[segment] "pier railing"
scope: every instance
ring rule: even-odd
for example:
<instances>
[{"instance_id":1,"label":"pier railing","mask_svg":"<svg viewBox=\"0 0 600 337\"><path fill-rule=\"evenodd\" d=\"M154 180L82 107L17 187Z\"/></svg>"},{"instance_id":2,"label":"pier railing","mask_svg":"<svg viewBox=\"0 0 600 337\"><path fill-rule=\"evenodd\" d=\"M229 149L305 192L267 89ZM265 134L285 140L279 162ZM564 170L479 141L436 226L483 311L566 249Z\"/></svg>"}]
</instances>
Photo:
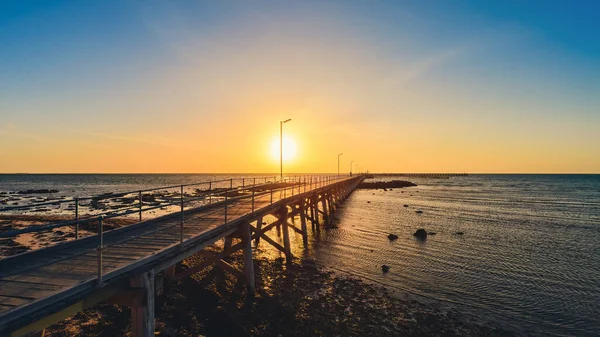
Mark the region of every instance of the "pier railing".
<instances>
[{"instance_id":1,"label":"pier railing","mask_svg":"<svg viewBox=\"0 0 600 337\"><path fill-rule=\"evenodd\" d=\"M26 228L0 233L0 238L12 237L26 233L47 231L56 228L68 226L75 226L75 239L79 239L79 226L83 223L97 222L97 281L99 285L103 282L104 269L103 252L111 246L117 245L131 239L151 234L156 231L164 231L179 227L179 244L183 245L185 241L185 213L196 208L209 208L213 210L204 217L216 214L222 215L223 225L232 220L229 216L234 214L229 209L231 205L242 206L250 206L248 212L235 214L236 218L257 211L256 203L259 198L264 206L267 199L269 205L283 199L304 193L348 179L348 176L318 175L289 176L282 179L275 177L255 177L234 179L234 178L198 183L155 188L129 192L125 192L65 200L60 200L29 205L0 208L0 214L4 211L23 211L43 205L60 205L64 203L74 203L74 219L38 226L31 226ZM171 210L163 216L175 216L180 215L180 221L172 225L134 236L127 236L120 240L105 244L104 240L105 226L105 220L111 218L137 214L139 218L138 225L143 219L143 213L155 209L162 208L172 206ZM79 209L81 201L94 201L118 198L122 198L137 193L137 203L114 210L82 218ZM148 193L165 190L178 190L170 196L170 200L156 205L149 204L145 207L144 196L153 195ZM209 186L204 190L196 189L196 194L186 193L186 189L200 186ZM73 256L88 254L90 251L83 251ZM203 201L198 205L193 205L193 201ZM88 240L93 238L88 235Z\"/></svg>"},{"instance_id":2,"label":"pier railing","mask_svg":"<svg viewBox=\"0 0 600 337\"><path fill-rule=\"evenodd\" d=\"M14 237L22 234L47 231L62 227L74 227L75 239L80 239L80 225L98 223L97 233L103 235L105 219L126 217L134 215L138 215L138 222L142 222L144 213L159 210L164 211L163 216L179 212L184 222L184 211L197 207L218 204L224 206L225 222L227 222L227 208L231 201L248 198L254 206L256 196L270 193L272 202L274 193L279 193L284 196L324 186L347 177L334 175L299 175L280 178L276 176L247 177L223 179L197 183L176 185L124 192L108 193L92 196L49 201L25 205L11 206L0 208L0 215L5 214L13 215L20 214L29 214L28 211L45 206L57 206L61 209L68 204L61 215L72 212L72 220L55 221L45 224L25 227L0 233L0 238ZM81 210L82 206L94 206L101 208L111 208L90 214L82 214ZM116 206L107 206L107 200L123 202L128 205ZM163 191L159 196L161 200L157 200L155 192Z\"/></svg>"}]
</instances>

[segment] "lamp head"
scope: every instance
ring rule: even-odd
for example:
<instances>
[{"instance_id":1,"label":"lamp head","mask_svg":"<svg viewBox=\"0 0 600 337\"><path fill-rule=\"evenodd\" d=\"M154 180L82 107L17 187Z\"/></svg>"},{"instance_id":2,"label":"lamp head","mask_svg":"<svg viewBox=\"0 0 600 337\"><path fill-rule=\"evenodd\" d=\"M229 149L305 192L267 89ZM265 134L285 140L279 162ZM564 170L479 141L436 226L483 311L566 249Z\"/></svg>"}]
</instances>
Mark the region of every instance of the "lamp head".
<instances>
[{"instance_id":1,"label":"lamp head","mask_svg":"<svg viewBox=\"0 0 600 337\"><path fill-rule=\"evenodd\" d=\"M290 119L286 119L288 120L282 121L282 123L286 123L292 120Z\"/></svg>"}]
</instances>

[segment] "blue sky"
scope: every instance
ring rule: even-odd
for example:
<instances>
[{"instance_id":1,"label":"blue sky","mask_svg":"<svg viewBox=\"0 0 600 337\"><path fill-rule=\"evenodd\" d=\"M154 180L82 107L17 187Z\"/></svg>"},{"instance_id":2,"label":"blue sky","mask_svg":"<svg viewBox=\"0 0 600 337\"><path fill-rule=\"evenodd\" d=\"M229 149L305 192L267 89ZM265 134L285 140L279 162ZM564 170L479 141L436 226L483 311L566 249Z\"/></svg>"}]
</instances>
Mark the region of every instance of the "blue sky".
<instances>
[{"instance_id":1,"label":"blue sky","mask_svg":"<svg viewBox=\"0 0 600 337\"><path fill-rule=\"evenodd\" d=\"M600 172L600 139L596 131L600 126L600 19L600 1L176 1L0 1L0 147L6 159L0 166L0 172L26 171L61 172L148 172L153 170L175 172L270 170L270 164L261 159L261 149L270 141L271 123L281 115L297 117L289 132L295 132L308 164L295 166L298 171L330 170L332 165L320 162L349 143L355 157L372 164L372 171L583 172ZM229 140L249 126L269 136L245 139L243 147L227 140L218 151L201 146L222 135ZM141 144L160 148L157 155L146 149L138 156L157 156L164 165L153 167L138 164L145 158L133 155ZM180 164L188 152L211 160ZM72 162L64 146L73 143L80 156ZM238 169L230 158L242 156L251 166ZM315 118L322 118L327 127L319 131L309 127ZM391 152L399 158L410 154L412 161L390 161L386 157ZM331 147L320 151L316 144L323 139ZM104 166L108 158L121 158L118 163Z\"/></svg>"}]
</instances>

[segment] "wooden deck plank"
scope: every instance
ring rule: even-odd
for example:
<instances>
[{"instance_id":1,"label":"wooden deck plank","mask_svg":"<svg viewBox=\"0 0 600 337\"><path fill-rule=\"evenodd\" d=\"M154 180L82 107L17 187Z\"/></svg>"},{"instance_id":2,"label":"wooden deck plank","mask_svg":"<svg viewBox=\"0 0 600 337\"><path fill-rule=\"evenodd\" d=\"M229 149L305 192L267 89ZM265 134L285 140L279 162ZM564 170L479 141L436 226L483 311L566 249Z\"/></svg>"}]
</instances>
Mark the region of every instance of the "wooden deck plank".
<instances>
[{"instance_id":1,"label":"wooden deck plank","mask_svg":"<svg viewBox=\"0 0 600 337\"><path fill-rule=\"evenodd\" d=\"M0 295L0 304L2 304L5 306L10 306L14 307L23 305L29 303L33 301L33 299L28 299L18 298Z\"/></svg>"}]
</instances>

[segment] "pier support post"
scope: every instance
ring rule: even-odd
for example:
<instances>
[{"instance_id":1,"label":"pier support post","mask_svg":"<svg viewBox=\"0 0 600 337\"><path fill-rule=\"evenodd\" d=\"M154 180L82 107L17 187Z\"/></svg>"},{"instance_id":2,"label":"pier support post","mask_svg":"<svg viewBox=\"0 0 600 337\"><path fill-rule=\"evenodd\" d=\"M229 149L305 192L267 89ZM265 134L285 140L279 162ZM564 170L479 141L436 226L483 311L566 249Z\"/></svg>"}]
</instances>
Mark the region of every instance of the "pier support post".
<instances>
[{"instance_id":1,"label":"pier support post","mask_svg":"<svg viewBox=\"0 0 600 337\"><path fill-rule=\"evenodd\" d=\"M323 210L323 214L324 222L325 224L329 224L329 217L328 212L327 199L325 193L321 195L321 202Z\"/></svg>"},{"instance_id":2,"label":"pier support post","mask_svg":"<svg viewBox=\"0 0 600 337\"><path fill-rule=\"evenodd\" d=\"M312 199L312 205L313 215L313 219L315 219L315 224L317 232L320 232L319 211L318 213L318 197L316 194Z\"/></svg>"},{"instance_id":3,"label":"pier support post","mask_svg":"<svg viewBox=\"0 0 600 337\"><path fill-rule=\"evenodd\" d=\"M145 291L144 303L142 307L131 307L132 337L153 337L155 328L154 315L155 303L155 291L154 287L155 277L154 272L150 271L142 274L130 280L130 286L137 288L143 288Z\"/></svg>"},{"instance_id":4,"label":"pier support post","mask_svg":"<svg viewBox=\"0 0 600 337\"><path fill-rule=\"evenodd\" d=\"M287 206L283 206L280 212L279 220L279 224L282 226L284 246L286 258L286 263L291 263L292 258L291 249L291 245L290 241L288 224L287 219Z\"/></svg>"},{"instance_id":5,"label":"pier support post","mask_svg":"<svg viewBox=\"0 0 600 337\"><path fill-rule=\"evenodd\" d=\"M306 213L305 215L306 209L305 204L305 200L302 200L300 206L300 210L301 228L303 239L304 248L308 250L308 232L306 222Z\"/></svg>"},{"instance_id":6,"label":"pier support post","mask_svg":"<svg viewBox=\"0 0 600 337\"><path fill-rule=\"evenodd\" d=\"M259 217L257 221L256 228L258 232L261 232L263 222L263 218L261 217ZM258 247L260 240L260 235L257 235L256 239L255 240L255 247Z\"/></svg>"},{"instance_id":7,"label":"pier support post","mask_svg":"<svg viewBox=\"0 0 600 337\"><path fill-rule=\"evenodd\" d=\"M242 234L243 246L244 272L248 285L248 295L254 295L255 291L255 280L253 260L252 254L251 231L249 222L242 225Z\"/></svg>"}]
</instances>

